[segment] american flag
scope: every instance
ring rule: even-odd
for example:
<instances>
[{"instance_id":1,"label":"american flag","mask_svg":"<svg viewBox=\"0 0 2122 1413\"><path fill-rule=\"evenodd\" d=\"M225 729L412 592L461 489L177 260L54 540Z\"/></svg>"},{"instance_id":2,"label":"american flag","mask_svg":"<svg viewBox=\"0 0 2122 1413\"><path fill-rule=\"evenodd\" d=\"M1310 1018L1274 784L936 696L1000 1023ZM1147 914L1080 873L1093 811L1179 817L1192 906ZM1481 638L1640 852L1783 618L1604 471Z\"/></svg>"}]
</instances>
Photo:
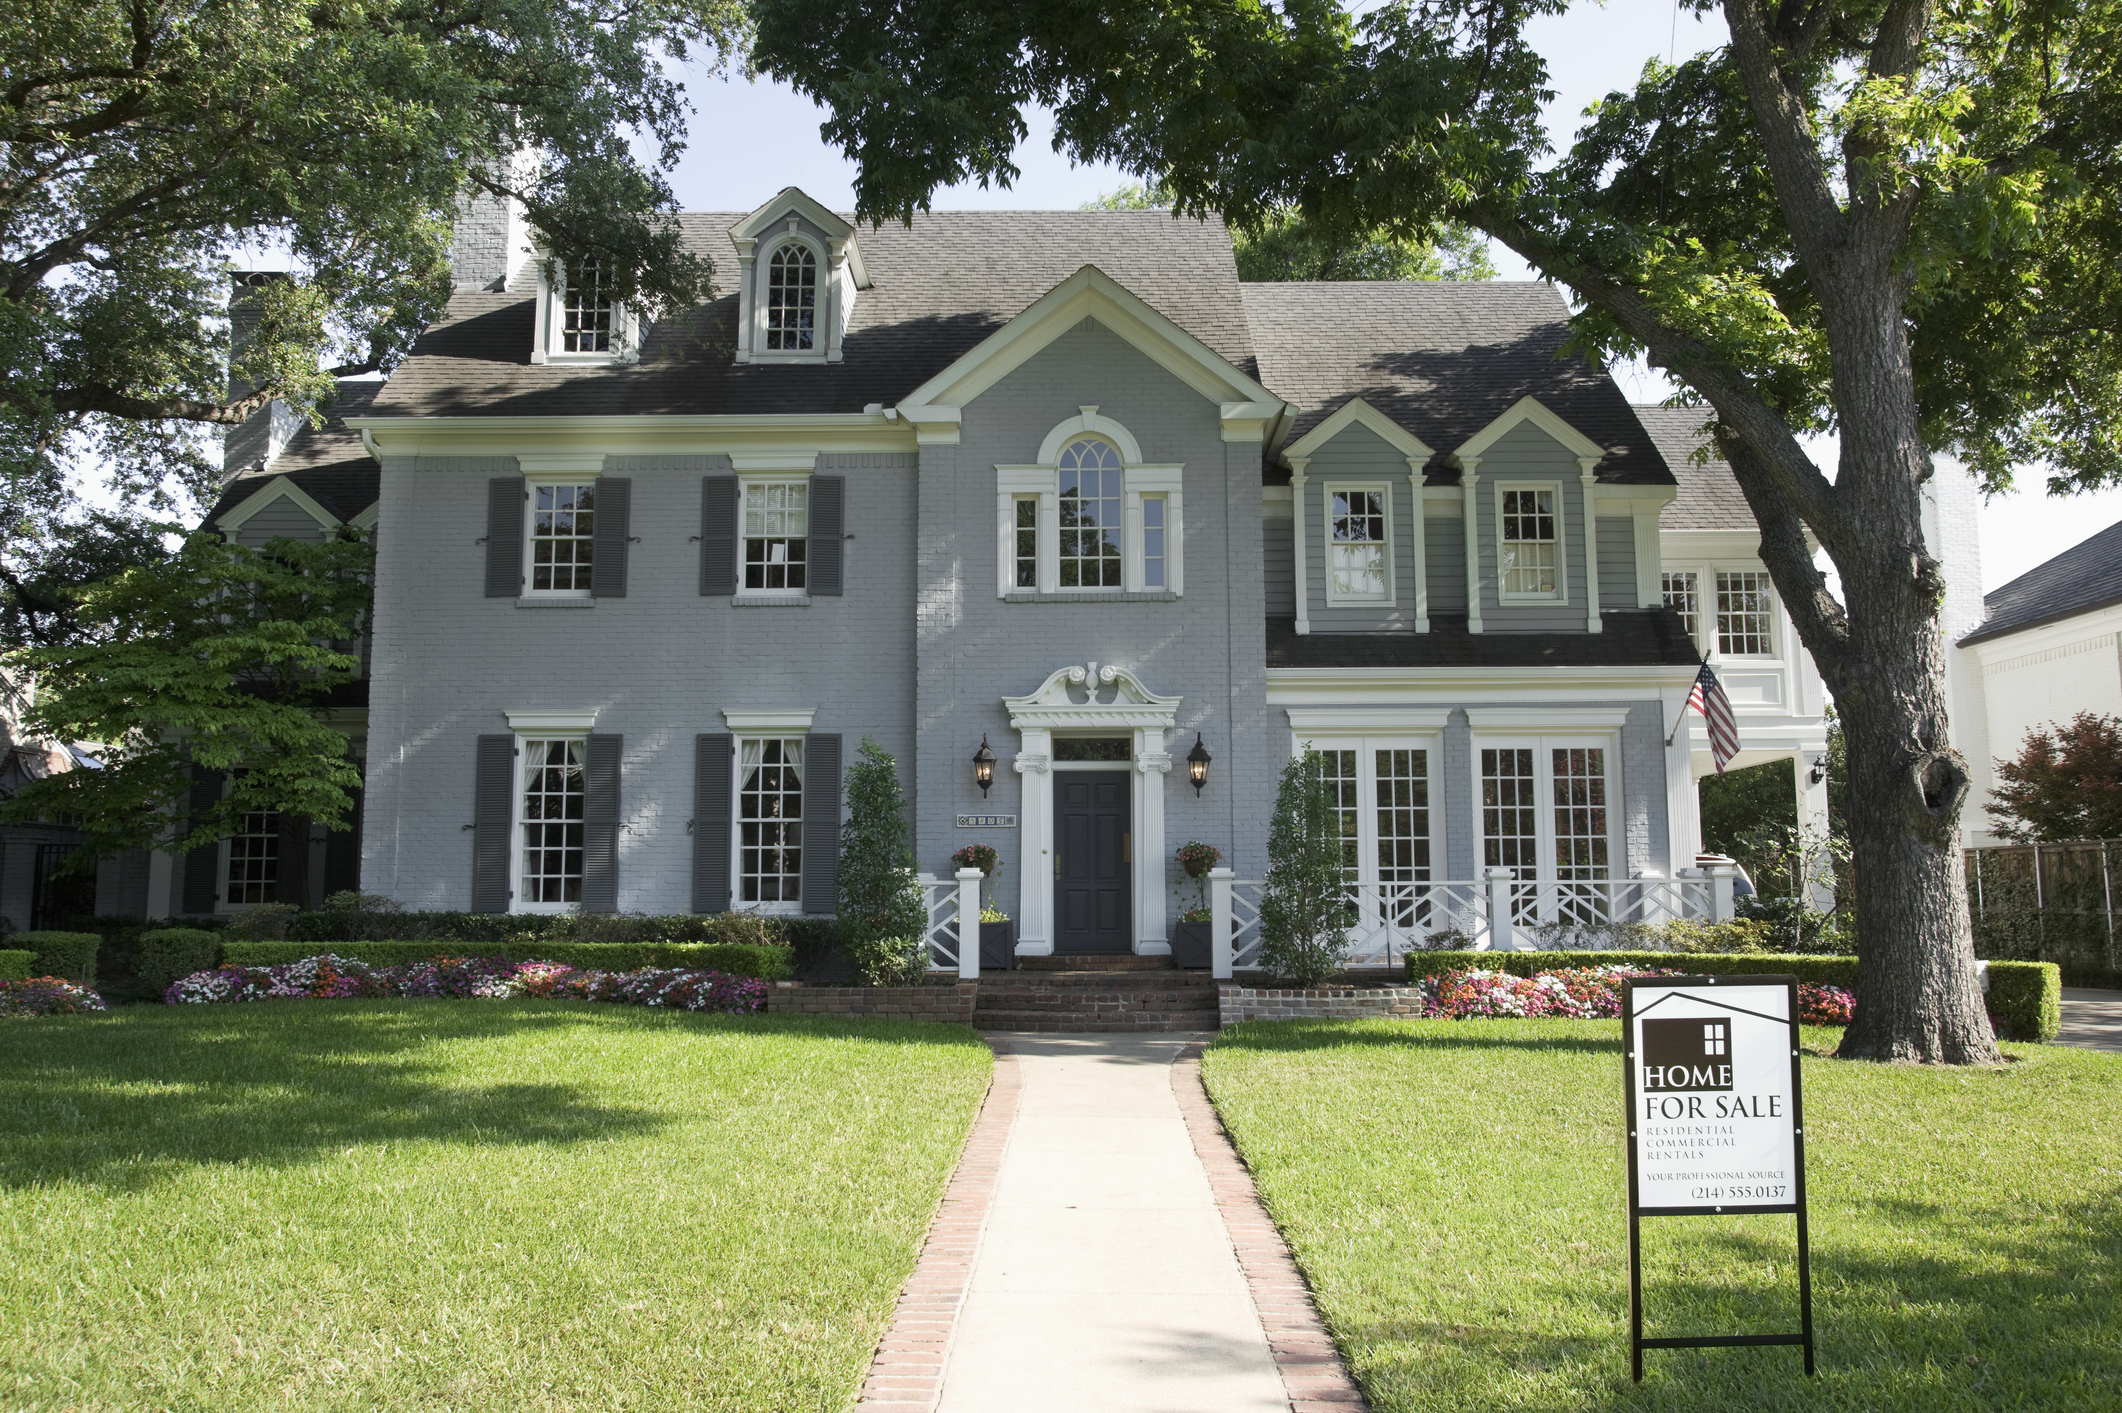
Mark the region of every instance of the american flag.
<instances>
[{"instance_id":1,"label":"american flag","mask_svg":"<svg viewBox=\"0 0 2122 1413\"><path fill-rule=\"evenodd\" d=\"M1728 697L1709 664L1704 662L1693 684L1687 707L1700 711L1705 721L1717 773L1723 773L1727 762L1739 752L1739 744L1735 719Z\"/></svg>"}]
</instances>

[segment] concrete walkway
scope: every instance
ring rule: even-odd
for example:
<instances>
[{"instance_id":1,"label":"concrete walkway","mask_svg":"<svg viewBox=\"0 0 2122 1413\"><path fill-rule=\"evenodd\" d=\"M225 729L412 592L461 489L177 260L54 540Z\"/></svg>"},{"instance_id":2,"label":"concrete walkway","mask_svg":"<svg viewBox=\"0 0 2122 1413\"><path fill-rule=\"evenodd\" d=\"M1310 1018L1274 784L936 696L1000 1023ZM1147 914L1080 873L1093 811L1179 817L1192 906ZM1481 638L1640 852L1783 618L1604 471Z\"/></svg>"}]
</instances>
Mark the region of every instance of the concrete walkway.
<instances>
[{"instance_id":1,"label":"concrete walkway","mask_svg":"<svg viewBox=\"0 0 2122 1413\"><path fill-rule=\"evenodd\" d=\"M2057 1039L2058 1043L2122 1053L2122 991L2067 987L2062 989L2061 1026Z\"/></svg>"},{"instance_id":2,"label":"concrete walkway","mask_svg":"<svg viewBox=\"0 0 2122 1413\"><path fill-rule=\"evenodd\" d=\"M1010 1036L1021 1077L1018 1111L944 1371L940 1413L1090 1413L1288 1413L1289 1398L1172 1088L1171 1067L1190 1036Z\"/></svg>"}]
</instances>

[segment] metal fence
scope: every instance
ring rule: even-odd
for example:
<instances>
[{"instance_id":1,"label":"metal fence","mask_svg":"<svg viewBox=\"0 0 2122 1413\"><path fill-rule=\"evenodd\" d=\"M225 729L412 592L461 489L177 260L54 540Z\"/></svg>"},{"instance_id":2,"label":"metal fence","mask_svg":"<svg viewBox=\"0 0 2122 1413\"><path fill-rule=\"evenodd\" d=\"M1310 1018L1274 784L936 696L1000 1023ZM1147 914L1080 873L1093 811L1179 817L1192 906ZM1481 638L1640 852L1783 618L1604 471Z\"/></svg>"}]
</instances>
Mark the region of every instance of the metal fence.
<instances>
[{"instance_id":1,"label":"metal fence","mask_svg":"<svg viewBox=\"0 0 2122 1413\"><path fill-rule=\"evenodd\" d=\"M1981 847L1964 850L1977 955L1986 959L2037 960L2059 963L2068 978L2102 979L2122 973L2122 949L2118 949L2117 901L2122 892L2122 839Z\"/></svg>"}]
</instances>

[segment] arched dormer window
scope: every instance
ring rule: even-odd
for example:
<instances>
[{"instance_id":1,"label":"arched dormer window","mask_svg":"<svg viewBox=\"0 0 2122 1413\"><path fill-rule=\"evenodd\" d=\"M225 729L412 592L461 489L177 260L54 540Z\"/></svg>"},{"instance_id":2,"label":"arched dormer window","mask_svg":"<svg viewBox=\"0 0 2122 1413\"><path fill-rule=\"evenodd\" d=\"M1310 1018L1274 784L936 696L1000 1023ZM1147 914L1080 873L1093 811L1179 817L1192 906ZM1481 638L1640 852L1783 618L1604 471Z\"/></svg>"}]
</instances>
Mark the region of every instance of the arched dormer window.
<instances>
[{"instance_id":1,"label":"arched dormer window","mask_svg":"<svg viewBox=\"0 0 2122 1413\"><path fill-rule=\"evenodd\" d=\"M770 351L812 351L816 345L818 293L817 258L807 245L792 240L775 251L769 263L766 308L766 348Z\"/></svg>"}]
</instances>

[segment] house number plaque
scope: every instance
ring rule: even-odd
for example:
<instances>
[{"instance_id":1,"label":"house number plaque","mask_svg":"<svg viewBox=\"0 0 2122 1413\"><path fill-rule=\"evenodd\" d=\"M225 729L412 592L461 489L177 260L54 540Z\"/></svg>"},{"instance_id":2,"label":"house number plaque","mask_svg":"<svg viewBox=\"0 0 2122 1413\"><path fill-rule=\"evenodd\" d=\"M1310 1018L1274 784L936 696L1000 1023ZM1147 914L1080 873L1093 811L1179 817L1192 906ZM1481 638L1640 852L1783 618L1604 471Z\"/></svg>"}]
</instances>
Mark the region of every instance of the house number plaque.
<instances>
[{"instance_id":1,"label":"house number plaque","mask_svg":"<svg viewBox=\"0 0 2122 1413\"><path fill-rule=\"evenodd\" d=\"M1014 829L1018 827L1018 817L1013 814L958 814L956 818L956 828L997 828Z\"/></svg>"}]
</instances>

